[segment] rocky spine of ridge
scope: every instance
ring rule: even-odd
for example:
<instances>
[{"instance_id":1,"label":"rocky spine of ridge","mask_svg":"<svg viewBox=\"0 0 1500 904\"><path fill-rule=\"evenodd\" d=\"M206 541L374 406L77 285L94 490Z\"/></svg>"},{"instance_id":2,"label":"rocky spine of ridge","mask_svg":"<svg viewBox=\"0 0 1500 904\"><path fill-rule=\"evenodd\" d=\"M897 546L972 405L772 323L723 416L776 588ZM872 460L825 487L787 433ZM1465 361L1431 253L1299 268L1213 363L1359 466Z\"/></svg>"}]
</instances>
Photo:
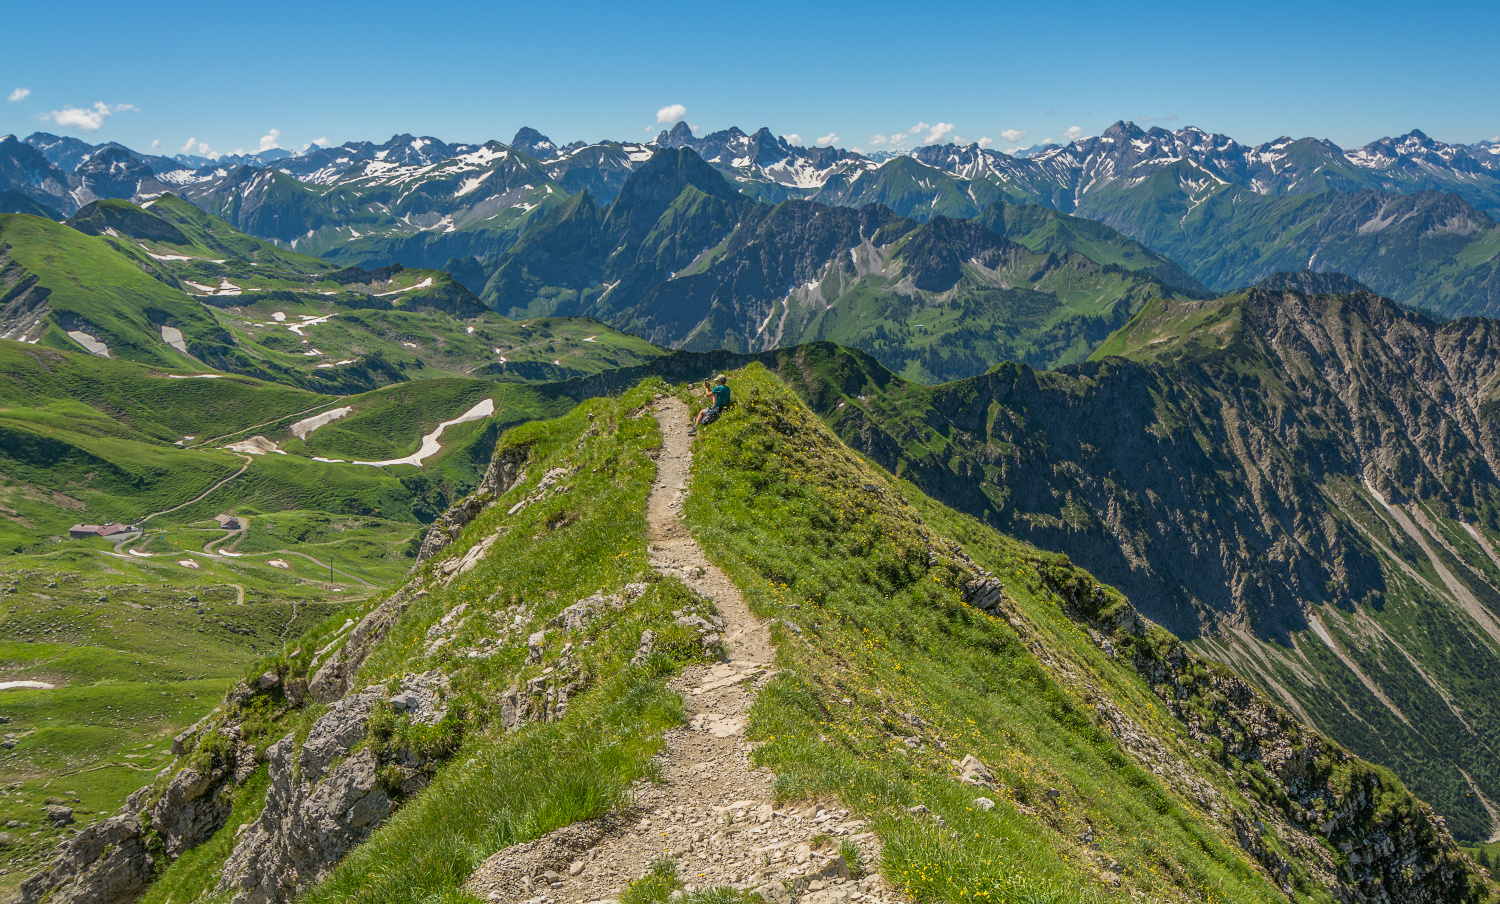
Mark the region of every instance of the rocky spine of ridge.
<instances>
[{"instance_id":1,"label":"rocky spine of ridge","mask_svg":"<svg viewBox=\"0 0 1500 904\"><path fill-rule=\"evenodd\" d=\"M1041 556L1035 563L1038 575L1062 602L1068 616L1086 627L1092 640L1110 656L1126 658L1187 732L1228 772L1241 774L1238 784L1257 800L1255 820L1234 811L1230 820L1241 849L1263 867L1290 897L1296 898L1289 880L1293 865L1318 877L1340 904L1373 904L1377 902L1488 901L1494 894L1454 842L1442 817L1400 787L1387 773L1359 759L1303 723L1223 667L1197 658L1176 637L1144 620L1125 599L1061 556ZM1125 749L1150 766L1151 770L1212 813L1223 809L1216 790L1193 779L1184 765L1166 756L1104 696L1089 691L1089 703ZM987 594L995 612L1024 627L1002 592ZM1056 671L1067 669L1048 655L1022 627L1023 640ZM982 579L970 585L978 591L986 586Z\"/></svg>"}]
</instances>

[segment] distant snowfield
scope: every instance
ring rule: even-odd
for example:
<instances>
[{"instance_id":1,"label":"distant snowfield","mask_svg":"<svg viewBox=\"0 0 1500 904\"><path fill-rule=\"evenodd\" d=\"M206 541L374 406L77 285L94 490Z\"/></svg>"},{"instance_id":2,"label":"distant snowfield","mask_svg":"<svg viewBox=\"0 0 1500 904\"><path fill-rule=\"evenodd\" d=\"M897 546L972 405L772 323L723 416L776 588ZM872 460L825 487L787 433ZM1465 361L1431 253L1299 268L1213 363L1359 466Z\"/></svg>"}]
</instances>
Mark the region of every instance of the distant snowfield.
<instances>
[{"instance_id":1,"label":"distant snowfield","mask_svg":"<svg viewBox=\"0 0 1500 904\"><path fill-rule=\"evenodd\" d=\"M20 680L18 681L8 681L0 682L0 690L25 689L54 689L56 685L45 682L30 680Z\"/></svg>"},{"instance_id":2,"label":"distant snowfield","mask_svg":"<svg viewBox=\"0 0 1500 904\"><path fill-rule=\"evenodd\" d=\"M182 333L179 328L163 325L160 329L162 339L175 349L185 354L189 353Z\"/></svg>"},{"instance_id":3,"label":"distant snowfield","mask_svg":"<svg viewBox=\"0 0 1500 904\"><path fill-rule=\"evenodd\" d=\"M66 333L93 355L110 358L108 346L88 333L78 330L71 330Z\"/></svg>"},{"instance_id":4,"label":"distant snowfield","mask_svg":"<svg viewBox=\"0 0 1500 904\"><path fill-rule=\"evenodd\" d=\"M431 432L423 437L419 450L411 455L402 458L382 461L350 461L315 457L314 460L331 463L348 463L383 467L405 464L420 467L423 460L436 454L441 448L440 438L446 428L492 416L495 411L494 399L485 399L475 405L465 413L454 419L442 422Z\"/></svg>"},{"instance_id":5,"label":"distant snowfield","mask_svg":"<svg viewBox=\"0 0 1500 904\"><path fill-rule=\"evenodd\" d=\"M319 428L349 415L353 411L352 406L344 406L303 419L291 425L289 429L291 433L299 439L304 439Z\"/></svg>"},{"instance_id":6,"label":"distant snowfield","mask_svg":"<svg viewBox=\"0 0 1500 904\"><path fill-rule=\"evenodd\" d=\"M430 276L419 283L407 288L381 293L377 293L375 297L384 297L426 288L430 288L433 284L433 280Z\"/></svg>"}]
</instances>

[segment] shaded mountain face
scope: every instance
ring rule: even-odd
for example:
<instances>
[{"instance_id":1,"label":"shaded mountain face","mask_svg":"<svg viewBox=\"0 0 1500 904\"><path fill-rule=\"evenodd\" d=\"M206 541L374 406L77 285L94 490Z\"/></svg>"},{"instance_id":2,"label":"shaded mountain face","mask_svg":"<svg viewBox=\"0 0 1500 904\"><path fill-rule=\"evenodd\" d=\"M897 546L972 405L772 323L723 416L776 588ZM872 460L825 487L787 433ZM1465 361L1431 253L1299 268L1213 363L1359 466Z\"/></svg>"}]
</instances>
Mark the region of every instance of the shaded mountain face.
<instances>
[{"instance_id":1,"label":"shaded mountain face","mask_svg":"<svg viewBox=\"0 0 1500 904\"><path fill-rule=\"evenodd\" d=\"M77 205L69 195L68 175L47 159L42 152L12 136L2 136L0 140L0 191L11 192L34 203L56 211L76 209Z\"/></svg>"},{"instance_id":2,"label":"shaded mountain face","mask_svg":"<svg viewBox=\"0 0 1500 904\"><path fill-rule=\"evenodd\" d=\"M576 197L532 224L513 248L486 272L482 298L507 315L587 314L663 345L693 349L761 350L826 338L866 349L911 378L934 382L974 375L1009 357L1048 365L1082 358L1150 298L1203 291L1169 262L1108 228L1055 213L1026 214L995 207L977 222L937 217L924 224L875 204L855 210L796 200L770 205L747 200L692 150L663 151L632 175L608 209ZM1021 241L1007 239L987 223L1008 226ZM1165 285L1157 274L1169 275L1176 285Z\"/></svg>"},{"instance_id":3,"label":"shaded mountain face","mask_svg":"<svg viewBox=\"0 0 1500 904\"><path fill-rule=\"evenodd\" d=\"M872 365L842 364L808 391L845 440L937 497L1018 536L1090 564L1103 579L1128 591L1150 617L1232 666L1351 747L1400 771L1466 837L1486 837L1491 820L1478 795L1500 800L1500 774L1490 747L1500 728L1491 682L1500 663L1500 323L1474 318L1439 324L1371 294L1325 295L1258 290L1222 300L1149 304L1085 366L1048 374L1009 364L970 380L928 389L894 379Z\"/></svg>"},{"instance_id":4,"label":"shaded mountain face","mask_svg":"<svg viewBox=\"0 0 1500 904\"><path fill-rule=\"evenodd\" d=\"M1370 289L1351 277L1340 273L1327 273L1305 270L1297 272L1277 272L1257 283L1254 288L1280 292L1295 292L1307 295L1374 294Z\"/></svg>"},{"instance_id":5,"label":"shaded mountain face","mask_svg":"<svg viewBox=\"0 0 1500 904\"><path fill-rule=\"evenodd\" d=\"M1100 219L1174 259L1187 262L1187 269L1207 285L1222 291L1254 283L1275 272L1308 269L1345 273L1396 300L1442 316L1491 315L1500 310L1500 224L1455 194L1435 192L1404 194L1370 190L1265 197L1240 187L1187 179L1187 166L1177 163L1099 209Z\"/></svg>"}]
</instances>

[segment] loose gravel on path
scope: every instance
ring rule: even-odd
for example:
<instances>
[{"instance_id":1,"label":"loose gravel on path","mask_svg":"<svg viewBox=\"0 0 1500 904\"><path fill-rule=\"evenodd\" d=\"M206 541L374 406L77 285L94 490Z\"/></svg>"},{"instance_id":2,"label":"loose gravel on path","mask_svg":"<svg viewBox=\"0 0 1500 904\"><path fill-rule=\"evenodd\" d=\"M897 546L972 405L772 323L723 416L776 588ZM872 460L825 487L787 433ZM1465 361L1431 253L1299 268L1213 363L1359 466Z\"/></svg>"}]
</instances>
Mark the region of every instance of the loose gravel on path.
<instances>
[{"instance_id":1,"label":"loose gravel on path","mask_svg":"<svg viewBox=\"0 0 1500 904\"><path fill-rule=\"evenodd\" d=\"M767 627L751 613L733 582L708 560L681 520L680 509L687 491L692 455L689 410L680 400L664 396L654 410L665 438L647 508L653 568L680 577L692 590L712 600L725 623L724 643L729 661L687 668L667 685L683 696L689 722L666 734L657 781L641 780L632 790L633 807L625 813L563 828L534 841L501 850L482 863L465 887L489 901L537 904L580 904L616 901L629 882L646 874L655 860L671 858L689 889L727 886L753 891L772 903L899 902L903 898L887 888L878 875L852 876L838 849L845 841L859 846L864 864L878 864L878 841L863 823L835 804L800 803L778 807L773 799L774 774L752 764L744 730L756 691L771 679L774 650Z\"/></svg>"}]
</instances>

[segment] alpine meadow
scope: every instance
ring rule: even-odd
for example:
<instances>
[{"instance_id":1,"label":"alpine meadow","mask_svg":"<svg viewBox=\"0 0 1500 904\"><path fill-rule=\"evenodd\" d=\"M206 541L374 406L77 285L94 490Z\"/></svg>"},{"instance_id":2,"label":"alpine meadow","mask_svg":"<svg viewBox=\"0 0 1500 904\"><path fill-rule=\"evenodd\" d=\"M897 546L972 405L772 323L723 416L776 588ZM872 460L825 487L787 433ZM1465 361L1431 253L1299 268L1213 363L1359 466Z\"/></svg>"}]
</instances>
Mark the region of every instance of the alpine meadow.
<instances>
[{"instance_id":1,"label":"alpine meadow","mask_svg":"<svg viewBox=\"0 0 1500 904\"><path fill-rule=\"evenodd\" d=\"M15 10L0 152L0 898L20 904L1240 904L1500 904L1500 345L1500 150L1493 87L1434 76L1500 19L1458 0L1404 26L1329 0L1271 14L1293 34L1244 33L1238 79L1110 58L1104 47L1177 47L1189 32L1239 33L1226 12L1076 10L1076 64L1018 46L991 61L1049 77L1033 98L968 61L855 72L854 44L893 58L947 39L903 9L768 8L754 25L715 9L686 10L668 51L664 10L576 9L565 28L532 9L453 2L442 30L398 9L280 9L67 20L57 10ZM1369 140L1275 137L1268 110L1304 122L1303 94L1332 136L1370 134L1418 103L1434 125ZM955 0L938 17L1013 43L1047 24L1036 10L995 11ZM1400 36L1417 70L1395 91L1387 62L1310 48L1336 15L1351 48ZM30 43L77 28L71 47L128 43L139 61L65 66ZM730 127L716 110L774 102L797 134ZM392 39L442 49L425 75L399 56L372 72L368 52ZM277 130L230 153L275 98ZM894 110L952 110L892 133ZM834 81L805 99L811 59Z\"/></svg>"}]
</instances>

